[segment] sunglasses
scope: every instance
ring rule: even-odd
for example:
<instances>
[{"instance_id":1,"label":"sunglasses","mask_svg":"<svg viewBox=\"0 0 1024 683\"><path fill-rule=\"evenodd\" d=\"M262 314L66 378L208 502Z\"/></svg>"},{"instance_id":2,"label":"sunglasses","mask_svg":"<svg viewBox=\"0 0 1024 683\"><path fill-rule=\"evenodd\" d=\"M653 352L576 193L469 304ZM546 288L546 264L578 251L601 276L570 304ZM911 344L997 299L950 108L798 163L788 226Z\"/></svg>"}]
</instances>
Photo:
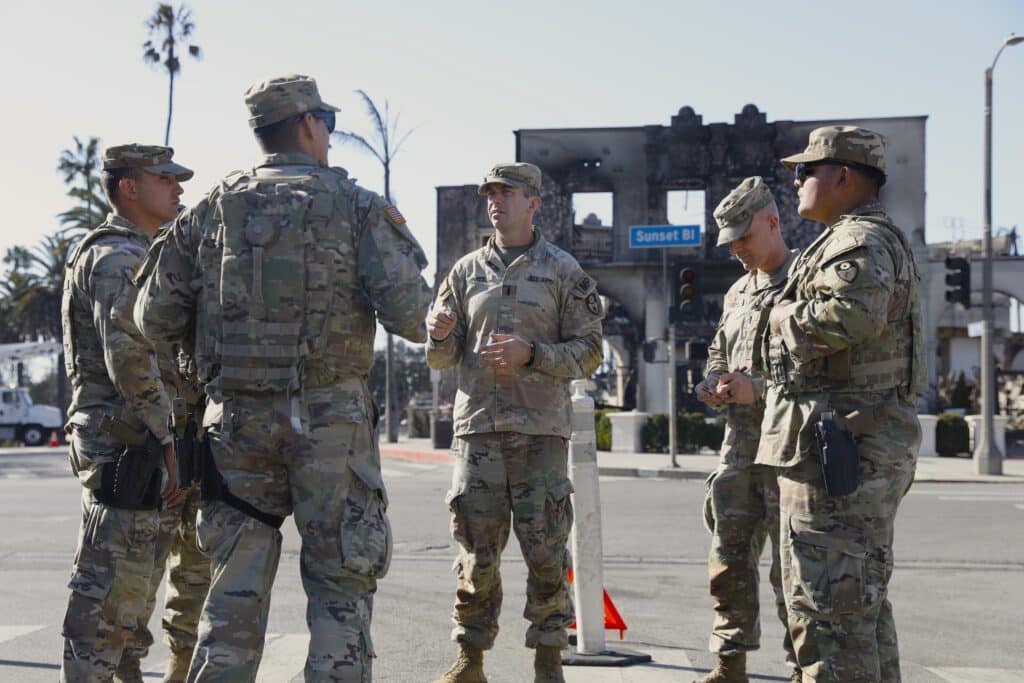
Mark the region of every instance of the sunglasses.
<instances>
[{"instance_id":1,"label":"sunglasses","mask_svg":"<svg viewBox=\"0 0 1024 683\"><path fill-rule=\"evenodd\" d=\"M796 179L802 182L814 175L815 169L822 166L841 166L848 165L829 161L819 161L815 162L797 163L794 170L795 171Z\"/></svg>"},{"instance_id":2,"label":"sunglasses","mask_svg":"<svg viewBox=\"0 0 1024 683\"><path fill-rule=\"evenodd\" d=\"M324 123L327 128L328 135L334 132L336 124L336 116L334 111L313 111L308 113L324 122Z\"/></svg>"}]
</instances>

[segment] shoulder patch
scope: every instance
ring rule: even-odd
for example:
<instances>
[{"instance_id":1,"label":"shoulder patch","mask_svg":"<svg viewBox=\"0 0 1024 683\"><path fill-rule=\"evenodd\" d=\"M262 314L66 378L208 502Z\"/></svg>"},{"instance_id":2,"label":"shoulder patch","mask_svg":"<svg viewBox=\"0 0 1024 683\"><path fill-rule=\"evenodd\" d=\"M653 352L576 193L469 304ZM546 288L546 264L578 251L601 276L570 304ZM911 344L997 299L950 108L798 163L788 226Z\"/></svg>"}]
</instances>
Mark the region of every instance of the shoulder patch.
<instances>
[{"instance_id":1,"label":"shoulder patch","mask_svg":"<svg viewBox=\"0 0 1024 683\"><path fill-rule=\"evenodd\" d=\"M387 218L393 223L397 225L402 225L406 223L406 220L399 210L394 205L386 204L383 209L383 211Z\"/></svg>"},{"instance_id":2,"label":"shoulder patch","mask_svg":"<svg viewBox=\"0 0 1024 683\"><path fill-rule=\"evenodd\" d=\"M839 263L834 266L834 270L837 276L838 277L845 282L852 283L857 279L860 271L860 267L855 261L847 260Z\"/></svg>"},{"instance_id":3,"label":"shoulder patch","mask_svg":"<svg viewBox=\"0 0 1024 683\"><path fill-rule=\"evenodd\" d=\"M596 293L592 292L585 298L585 303L589 311L594 315L599 315L601 308L600 301Z\"/></svg>"}]
</instances>

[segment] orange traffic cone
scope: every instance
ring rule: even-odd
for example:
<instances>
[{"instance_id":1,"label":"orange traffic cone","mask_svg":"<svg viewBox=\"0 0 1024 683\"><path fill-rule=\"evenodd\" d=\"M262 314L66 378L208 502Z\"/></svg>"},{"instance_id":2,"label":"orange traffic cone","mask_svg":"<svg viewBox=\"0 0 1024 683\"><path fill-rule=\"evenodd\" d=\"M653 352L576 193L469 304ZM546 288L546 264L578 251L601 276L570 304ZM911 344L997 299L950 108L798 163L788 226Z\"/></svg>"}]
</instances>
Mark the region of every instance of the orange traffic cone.
<instances>
[{"instance_id":1,"label":"orange traffic cone","mask_svg":"<svg viewBox=\"0 0 1024 683\"><path fill-rule=\"evenodd\" d=\"M624 640L624 632L629 629L614 604L607 591L603 589L604 623L605 630L619 630L620 640ZM568 580L571 586L574 579L574 573L571 566L568 570ZM577 623L573 622L568 628L575 629Z\"/></svg>"},{"instance_id":2,"label":"orange traffic cone","mask_svg":"<svg viewBox=\"0 0 1024 683\"><path fill-rule=\"evenodd\" d=\"M49 442L49 447L57 447L60 445L56 430L51 430L51 436Z\"/></svg>"}]
</instances>

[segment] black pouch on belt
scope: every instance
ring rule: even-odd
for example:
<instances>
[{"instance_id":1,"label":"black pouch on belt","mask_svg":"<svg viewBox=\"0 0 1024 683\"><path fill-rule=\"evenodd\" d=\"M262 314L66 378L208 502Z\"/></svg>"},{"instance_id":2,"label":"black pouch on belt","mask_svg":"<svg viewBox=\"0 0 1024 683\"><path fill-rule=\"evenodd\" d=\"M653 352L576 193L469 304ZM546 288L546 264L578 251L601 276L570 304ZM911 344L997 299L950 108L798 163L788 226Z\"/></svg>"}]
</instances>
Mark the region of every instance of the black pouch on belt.
<instances>
[{"instance_id":1,"label":"black pouch on belt","mask_svg":"<svg viewBox=\"0 0 1024 683\"><path fill-rule=\"evenodd\" d=\"M820 414L818 422L813 426L821 455L821 461L826 491L830 496L842 496L852 494L859 486L859 455L858 446L853 435L849 430L840 428L836 421L834 411L825 411Z\"/></svg>"}]
</instances>

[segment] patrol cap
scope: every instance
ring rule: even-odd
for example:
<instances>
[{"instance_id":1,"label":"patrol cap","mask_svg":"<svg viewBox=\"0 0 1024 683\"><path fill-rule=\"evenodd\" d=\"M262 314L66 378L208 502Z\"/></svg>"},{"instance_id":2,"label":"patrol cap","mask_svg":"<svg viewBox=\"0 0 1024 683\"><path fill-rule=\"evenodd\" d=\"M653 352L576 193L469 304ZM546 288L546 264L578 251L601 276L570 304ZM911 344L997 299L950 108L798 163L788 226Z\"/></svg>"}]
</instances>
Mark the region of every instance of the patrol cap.
<instances>
[{"instance_id":1,"label":"patrol cap","mask_svg":"<svg viewBox=\"0 0 1024 683\"><path fill-rule=\"evenodd\" d=\"M816 128L810 133L807 147L804 152L781 159L781 163L792 171L798 163L808 163L827 160L845 162L874 169L885 176L885 137L875 132L860 127L835 125Z\"/></svg>"},{"instance_id":2,"label":"patrol cap","mask_svg":"<svg viewBox=\"0 0 1024 683\"><path fill-rule=\"evenodd\" d=\"M530 163L520 162L513 163L500 163L494 166L485 177L484 181L478 188L478 195L486 195L486 186L493 183L514 187L531 188L538 192L540 191L542 174L540 168Z\"/></svg>"},{"instance_id":3,"label":"patrol cap","mask_svg":"<svg viewBox=\"0 0 1024 683\"><path fill-rule=\"evenodd\" d=\"M303 75L294 74L283 76L268 78L249 87L244 96L245 102L250 114L249 123L251 128L259 128L282 121L292 116L308 112L323 111L341 111L338 107L326 103L321 99L316 82L313 78Z\"/></svg>"},{"instance_id":4,"label":"patrol cap","mask_svg":"<svg viewBox=\"0 0 1024 683\"><path fill-rule=\"evenodd\" d=\"M748 230L755 214L774 200L771 191L760 176L747 177L723 199L714 210L713 215L719 227L719 231L716 246L722 246L742 237Z\"/></svg>"},{"instance_id":5,"label":"patrol cap","mask_svg":"<svg viewBox=\"0 0 1024 683\"><path fill-rule=\"evenodd\" d=\"M173 177L180 182L188 180L195 174L192 170L172 161L174 150L170 147L134 143L122 145L112 146L105 149L103 155L103 170L111 170L133 168L138 168L155 175L167 177Z\"/></svg>"}]
</instances>

